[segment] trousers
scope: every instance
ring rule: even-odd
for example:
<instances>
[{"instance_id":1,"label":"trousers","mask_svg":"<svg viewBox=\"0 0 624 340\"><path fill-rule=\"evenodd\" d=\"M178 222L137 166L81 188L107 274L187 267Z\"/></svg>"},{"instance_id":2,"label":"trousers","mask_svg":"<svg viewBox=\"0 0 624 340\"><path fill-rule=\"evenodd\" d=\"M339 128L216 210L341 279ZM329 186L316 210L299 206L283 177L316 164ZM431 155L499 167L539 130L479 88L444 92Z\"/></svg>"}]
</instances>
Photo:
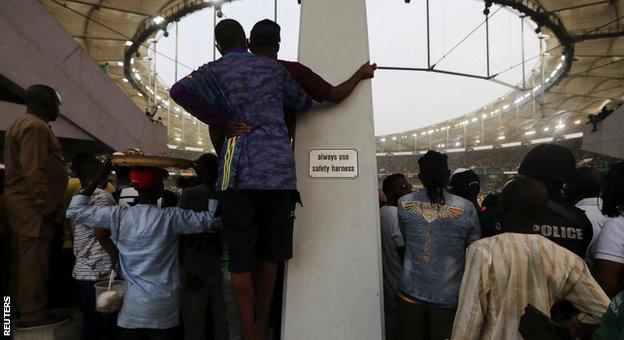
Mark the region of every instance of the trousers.
<instances>
[{"instance_id":1,"label":"trousers","mask_svg":"<svg viewBox=\"0 0 624 340\"><path fill-rule=\"evenodd\" d=\"M40 232L38 237L25 237L18 234L17 238L18 246L17 273L17 305L20 312L20 319L23 321L32 321L39 320L47 316L46 303L47 305L47 297L46 284L49 272L49 265L50 249L53 233L52 227L46 225L40 228Z\"/></svg>"},{"instance_id":2,"label":"trousers","mask_svg":"<svg viewBox=\"0 0 624 340\"><path fill-rule=\"evenodd\" d=\"M414 303L406 301L397 296L397 325L396 332L398 340L439 340L448 339L451 337L456 308L442 308L430 306L422 303Z\"/></svg>"},{"instance_id":3,"label":"trousers","mask_svg":"<svg viewBox=\"0 0 624 340\"><path fill-rule=\"evenodd\" d=\"M186 272L183 266L182 271L182 282L181 313L184 323L184 327L185 339L204 339L227 340L227 331L226 304L224 298L223 284L221 278L212 276ZM209 314L212 318L212 326L213 334L206 334L206 325Z\"/></svg>"}]
</instances>

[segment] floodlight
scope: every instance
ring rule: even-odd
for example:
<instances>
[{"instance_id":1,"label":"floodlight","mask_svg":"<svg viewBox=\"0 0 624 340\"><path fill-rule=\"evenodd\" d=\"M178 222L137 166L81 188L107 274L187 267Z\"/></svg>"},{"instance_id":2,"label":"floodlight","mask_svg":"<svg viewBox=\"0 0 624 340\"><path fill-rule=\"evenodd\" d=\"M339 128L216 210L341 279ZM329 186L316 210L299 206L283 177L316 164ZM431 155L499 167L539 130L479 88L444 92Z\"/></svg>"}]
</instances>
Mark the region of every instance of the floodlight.
<instances>
[{"instance_id":1,"label":"floodlight","mask_svg":"<svg viewBox=\"0 0 624 340\"><path fill-rule=\"evenodd\" d=\"M154 23L158 25L164 22L165 19L161 16L157 16L152 19Z\"/></svg>"}]
</instances>

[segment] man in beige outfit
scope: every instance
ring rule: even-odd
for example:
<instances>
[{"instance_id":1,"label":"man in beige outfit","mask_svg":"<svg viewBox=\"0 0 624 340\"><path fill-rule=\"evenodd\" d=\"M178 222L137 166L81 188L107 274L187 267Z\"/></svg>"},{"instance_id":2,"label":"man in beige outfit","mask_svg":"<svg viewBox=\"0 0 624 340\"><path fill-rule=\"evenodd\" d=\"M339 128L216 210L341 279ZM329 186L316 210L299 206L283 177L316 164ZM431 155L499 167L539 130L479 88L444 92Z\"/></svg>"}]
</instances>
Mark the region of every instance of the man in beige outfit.
<instances>
[{"instance_id":1,"label":"man in beige outfit","mask_svg":"<svg viewBox=\"0 0 624 340\"><path fill-rule=\"evenodd\" d=\"M591 324L598 324L609 303L609 299L591 275L584 260L577 255L539 234L534 234L533 226L540 211L544 209L548 201L548 191L542 183L533 179L524 178L511 181L503 189L499 202L500 221L503 233L499 235L476 241L467 250L466 263L452 335L452 340L469 340L522 339L518 330L520 318L529 303L548 316L553 304L558 301L567 300L580 310L578 321Z\"/></svg>"},{"instance_id":2,"label":"man in beige outfit","mask_svg":"<svg viewBox=\"0 0 624 340\"><path fill-rule=\"evenodd\" d=\"M61 98L55 90L45 85L33 85L26 90L25 97L28 112L12 124L6 131L4 155L6 172L5 195L9 223L17 239L18 246L17 305L20 312L20 328L27 328L51 325L66 321L50 317L46 308L47 296L45 286L48 275L48 267L53 230L52 223L62 203L67 183L66 165L61 153L61 146L48 123L58 118L61 102Z\"/></svg>"}]
</instances>

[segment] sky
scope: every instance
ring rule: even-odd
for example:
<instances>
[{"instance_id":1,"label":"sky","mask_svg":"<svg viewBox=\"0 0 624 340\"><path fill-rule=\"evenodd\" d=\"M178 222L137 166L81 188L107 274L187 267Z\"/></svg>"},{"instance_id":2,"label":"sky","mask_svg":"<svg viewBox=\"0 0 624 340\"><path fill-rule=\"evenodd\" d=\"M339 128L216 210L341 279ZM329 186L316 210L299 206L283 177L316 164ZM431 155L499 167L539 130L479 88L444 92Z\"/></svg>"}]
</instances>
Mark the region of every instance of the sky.
<instances>
[{"instance_id":1,"label":"sky","mask_svg":"<svg viewBox=\"0 0 624 340\"><path fill-rule=\"evenodd\" d=\"M490 81L428 72L378 70L372 83L376 135L383 135L415 129L467 114L503 96L510 88ZM481 26L461 44L450 51L485 19L483 14L484 2L475 0L436 0L430 2L430 52L432 64L436 63L436 69L482 75L487 74L485 24ZM381 66L427 68L426 6L424 1L416 1L406 4L401 0L367 0L369 42L371 61ZM177 79L185 76L192 70L213 59L213 9L206 9L183 18L178 25L178 63ZM491 8L490 29L490 74L495 74L522 61L521 22L517 12L495 5ZM297 60L300 7L295 0L277 0L277 21L281 26L281 49L278 57L287 60ZM248 35L254 23L265 18L275 19L274 0L239 0L223 6L223 18L236 19L242 24ZM539 41L534 31L535 25L525 18L524 52L527 59L539 55ZM160 80L169 86L176 80L175 62L157 56L156 67ZM168 56L175 56L176 24L169 24L169 37L158 36L157 50ZM497 79L514 84L521 83L522 67L517 67L499 75ZM527 63L526 74L536 65L536 60Z\"/></svg>"}]
</instances>

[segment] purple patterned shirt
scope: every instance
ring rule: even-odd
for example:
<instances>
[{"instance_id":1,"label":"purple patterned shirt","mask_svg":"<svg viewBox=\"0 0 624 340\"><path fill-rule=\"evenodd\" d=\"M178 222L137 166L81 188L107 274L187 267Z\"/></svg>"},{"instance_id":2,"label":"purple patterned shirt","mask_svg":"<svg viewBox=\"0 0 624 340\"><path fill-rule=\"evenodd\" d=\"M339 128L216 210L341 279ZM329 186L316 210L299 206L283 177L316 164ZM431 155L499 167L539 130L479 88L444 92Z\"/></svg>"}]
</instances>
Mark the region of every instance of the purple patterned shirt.
<instances>
[{"instance_id":1,"label":"purple patterned shirt","mask_svg":"<svg viewBox=\"0 0 624 340\"><path fill-rule=\"evenodd\" d=\"M253 55L246 51L234 51L213 62L205 64L185 78L175 83L170 92L172 99L201 121L212 126L223 127L228 120L249 125L252 129L250 133L229 141L222 146L219 170L219 189L291 190L296 188L295 162L291 142L286 129L283 108L285 106L301 112L309 110L312 103L310 96L292 79L290 75L276 60Z\"/></svg>"}]
</instances>

